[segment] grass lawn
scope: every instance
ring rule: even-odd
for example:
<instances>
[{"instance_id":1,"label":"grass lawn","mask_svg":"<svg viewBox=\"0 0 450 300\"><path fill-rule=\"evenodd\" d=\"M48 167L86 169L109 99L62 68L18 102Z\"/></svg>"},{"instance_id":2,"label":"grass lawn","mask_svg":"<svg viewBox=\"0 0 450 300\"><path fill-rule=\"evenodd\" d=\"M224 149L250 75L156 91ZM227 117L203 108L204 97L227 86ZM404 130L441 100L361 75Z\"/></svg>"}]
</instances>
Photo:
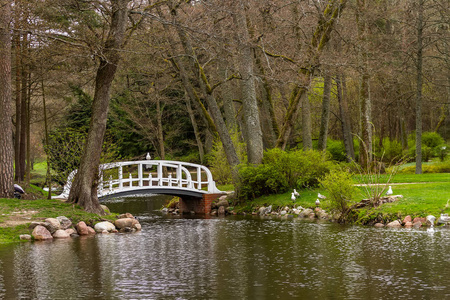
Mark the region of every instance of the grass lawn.
<instances>
[{"instance_id":1,"label":"grass lawn","mask_svg":"<svg viewBox=\"0 0 450 300\"><path fill-rule=\"evenodd\" d=\"M408 215L415 217L424 217L431 214L437 217L442 213L450 213L450 178L450 174L446 173L439 173L437 174L398 174L392 182L392 186L394 195L403 195L403 198L396 202L390 203L374 208L365 208L359 209L356 213L356 223L365 223L377 217L386 221L390 221L403 218ZM241 203L235 207L235 211L244 211L248 212L253 211L258 207L272 205L274 209L280 208L286 206L300 205L304 207L314 207L318 192L328 197L327 191L322 188L299 190L300 196L294 203L291 199L291 191L282 194L263 196L253 200ZM365 195L363 187L359 187L359 192L355 197L355 202L369 198ZM321 207L327 210L331 208L330 200L321 200ZM449 205L446 207L448 200Z\"/></svg>"}]
</instances>

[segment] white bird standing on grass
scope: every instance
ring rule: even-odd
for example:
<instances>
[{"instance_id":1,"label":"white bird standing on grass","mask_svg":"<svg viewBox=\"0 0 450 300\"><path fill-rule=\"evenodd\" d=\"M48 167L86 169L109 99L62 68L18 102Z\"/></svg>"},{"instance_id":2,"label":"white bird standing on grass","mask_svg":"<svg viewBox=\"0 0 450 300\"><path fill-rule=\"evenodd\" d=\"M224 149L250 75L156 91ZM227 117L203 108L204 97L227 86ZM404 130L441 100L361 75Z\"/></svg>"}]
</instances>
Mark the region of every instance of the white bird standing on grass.
<instances>
[{"instance_id":1,"label":"white bird standing on grass","mask_svg":"<svg viewBox=\"0 0 450 300\"><path fill-rule=\"evenodd\" d=\"M296 198L295 194L294 193L293 191L291 194L291 200L295 202Z\"/></svg>"},{"instance_id":2,"label":"white bird standing on grass","mask_svg":"<svg viewBox=\"0 0 450 300\"><path fill-rule=\"evenodd\" d=\"M387 192L386 191L386 195L388 195L388 196L393 194L393 192L391 186L389 186L389 188Z\"/></svg>"},{"instance_id":3,"label":"white bird standing on grass","mask_svg":"<svg viewBox=\"0 0 450 300\"><path fill-rule=\"evenodd\" d=\"M295 188L293 191L293 194L296 196L294 197L298 197L300 195L296 190Z\"/></svg>"},{"instance_id":4,"label":"white bird standing on grass","mask_svg":"<svg viewBox=\"0 0 450 300\"><path fill-rule=\"evenodd\" d=\"M318 198L322 199L326 199L326 196L322 195L323 194L318 193Z\"/></svg>"},{"instance_id":5,"label":"white bird standing on grass","mask_svg":"<svg viewBox=\"0 0 450 300\"><path fill-rule=\"evenodd\" d=\"M318 198L315 202L316 206L320 206L320 201Z\"/></svg>"}]
</instances>

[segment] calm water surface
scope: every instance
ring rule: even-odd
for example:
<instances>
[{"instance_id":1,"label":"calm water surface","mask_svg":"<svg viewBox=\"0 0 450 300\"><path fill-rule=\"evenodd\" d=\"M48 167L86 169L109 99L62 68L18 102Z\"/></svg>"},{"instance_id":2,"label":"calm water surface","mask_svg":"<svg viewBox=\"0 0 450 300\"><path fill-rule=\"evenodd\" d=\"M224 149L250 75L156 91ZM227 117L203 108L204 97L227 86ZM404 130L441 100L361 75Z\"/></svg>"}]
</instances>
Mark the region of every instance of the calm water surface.
<instances>
[{"instance_id":1,"label":"calm water surface","mask_svg":"<svg viewBox=\"0 0 450 300\"><path fill-rule=\"evenodd\" d=\"M49 242L28 243L0 248L0 299L434 299L450 299L450 229L438 229L433 234L423 230L413 230L379 229L355 226L347 227L326 223L319 224L297 220L262 219L253 217L201 218L176 218L162 215L157 211L165 200L162 196L144 198L131 198L111 200L107 205L115 212L130 212L139 218L143 231L133 234L119 234L101 235Z\"/></svg>"}]
</instances>

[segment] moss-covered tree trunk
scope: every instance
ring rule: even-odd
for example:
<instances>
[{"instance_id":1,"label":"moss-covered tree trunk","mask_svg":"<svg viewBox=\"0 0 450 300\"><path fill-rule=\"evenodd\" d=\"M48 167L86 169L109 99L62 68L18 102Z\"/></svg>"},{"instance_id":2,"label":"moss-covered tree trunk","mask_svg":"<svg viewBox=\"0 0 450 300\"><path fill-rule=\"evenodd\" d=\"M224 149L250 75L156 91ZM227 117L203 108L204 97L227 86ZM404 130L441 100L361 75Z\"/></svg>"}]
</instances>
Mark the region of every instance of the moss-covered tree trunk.
<instances>
[{"instance_id":1,"label":"moss-covered tree trunk","mask_svg":"<svg viewBox=\"0 0 450 300\"><path fill-rule=\"evenodd\" d=\"M120 57L119 51L123 44L127 21L127 8L128 0L111 0L111 23L108 37L103 46L103 50L100 57L100 61L95 80L95 89L92 107L92 115L88 135L80 165L80 166L73 182L68 201L73 203L77 203L87 211L99 214L105 214L99 203L97 193L97 189L99 182L99 167L103 141L106 128L106 124L110 98L110 91L112 82L115 76Z\"/></svg>"},{"instance_id":2,"label":"moss-covered tree trunk","mask_svg":"<svg viewBox=\"0 0 450 300\"><path fill-rule=\"evenodd\" d=\"M259 164L262 162L263 154L263 139L256 95L256 91L254 71L253 53L248 30L246 16L246 5L240 0L236 4L234 14L234 20L236 28L238 43L239 47L238 54L239 70L242 78L241 83L244 120L243 121L247 148L248 162L252 164Z\"/></svg>"},{"instance_id":3,"label":"moss-covered tree trunk","mask_svg":"<svg viewBox=\"0 0 450 300\"><path fill-rule=\"evenodd\" d=\"M326 149L327 145L328 127L330 116L331 89L332 82L332 78L329 73L326 73L324 77L324 87L323 91L322 110L320 130L319 135L318 146L318 150L322 151Z\"/></svg>"},{"instance_id":4,"label":"moss-covered tree trunk","mask_svg":"<svg viewBox=\"0 0 450 300\"><path fill-rule=\"evenodd\" d=\"M7 0L0 0L0 198L13 198L13 186L14 173L13 164L13 154L12 125L11 119L12 117L11 98L11 47L10 24L11 1Z\"/></svg>"},{"instance_id":5,"label":"moss-covered tree trunk","mask_svg":"<svg viewBox=\"0 0 450 300\"><path fill-rule=\"evenodd\" d=\"M422 105L423 71L423 40L424 18L423 14L424 12L424 0L419 0L417 4L417 20L416 26L417 34L416 65L416 132L416 141L415 145L416 155L416 163L415 174L422 174Z\"/></svg>"}]
</instances>

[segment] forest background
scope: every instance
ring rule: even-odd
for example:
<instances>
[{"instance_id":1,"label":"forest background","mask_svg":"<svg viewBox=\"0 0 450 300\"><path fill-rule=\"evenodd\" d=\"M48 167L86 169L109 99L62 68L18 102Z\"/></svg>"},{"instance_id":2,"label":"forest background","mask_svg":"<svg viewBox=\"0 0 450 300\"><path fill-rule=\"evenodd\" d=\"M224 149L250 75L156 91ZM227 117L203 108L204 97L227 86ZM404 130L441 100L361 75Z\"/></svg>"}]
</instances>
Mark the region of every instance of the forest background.
<instances>
[{"instance_id":1,"label":"forest background","mask_svg":"<svg viewBox=\"0 0 450 300\"><path fill-rule=\"evenodd\" d=\"M322 0L138 1L113 0L107 1L58 0L54 1L0 0L0 120L0 187L12 186L11 169L16 182L30 182L34 163L48 158L54 182L62 184L71 170L79 168L83 156L96 152L88 146L90 131L104 119L104 132L92 139L102 162L122 160L143 159L148 151L156 159L173 159L210 165L220 183L236 183L242 180L238 170L241 164L260 165L264 159L264 151L276 148L283 150L327 150L332 159L339 161L358 161L363 167L375 159L389 161L402 157L415 161L415 173L422 173L422 162L445 153L445 140L450 139L450 59L449 55L450 3L444 0L350 0ZM10 195L8 188L1 188L2 195ZM97 160L89 172L96 169Z\"/></svg>"}]
</instances>

